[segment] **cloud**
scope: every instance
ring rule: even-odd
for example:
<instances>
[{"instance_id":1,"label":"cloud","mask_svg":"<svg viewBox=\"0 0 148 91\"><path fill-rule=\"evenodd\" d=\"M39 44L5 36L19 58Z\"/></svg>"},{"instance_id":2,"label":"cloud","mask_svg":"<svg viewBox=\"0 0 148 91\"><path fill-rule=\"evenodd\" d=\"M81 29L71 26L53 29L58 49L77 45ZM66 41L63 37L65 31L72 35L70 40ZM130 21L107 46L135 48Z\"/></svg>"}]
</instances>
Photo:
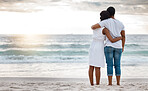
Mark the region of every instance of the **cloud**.
<instances>
[{"instance_id":1,"label":"cloud","mask_svg":"<svg viewBox=\"0 0 148 91\"><path fill-rule=\"evenodd\" d=\"M5 11L22 12L34 12L43 10L43 7L61 7L70 6L66 8L72 8L70 9L75 10L92 11L100 11L105 9L109 6L113 6L115 7L117 12L120 13L137 14L143 14L148 13L148 0L102 0L104 1L100 0L0 0L0 11Z\"/></svg>"},{"instance_id":2,"label":"cloud","mask_svg":"<svg viewBox=\"0 0 148 91\"><path fill-rule=\"evenodd\" d=\"M4 11L17 12L27 12L38 11L41 9L35 8L38 6L36 1L32 0L1 0L0 3L0 11Z\"/></svg>"},{"instance_id":3,"label":"cloud","mask_svg":"<svg viewBox=\"0 0 148 91\"><path fill-rule=\"evenodd\" d=\"M119 13L125 13L132 14L136 14L140 13L138 14L148 13L148 0L108 0L104 1L106 0L102 1L100 0L97 0L93 1L87 1L77 2L74 4L72 5L74 5L73 8L77 8L79 11L79 9L82 10L99 11L101 11L103 8L103 10L110 6L114 6Z\"/></svg>"}]
</instances>

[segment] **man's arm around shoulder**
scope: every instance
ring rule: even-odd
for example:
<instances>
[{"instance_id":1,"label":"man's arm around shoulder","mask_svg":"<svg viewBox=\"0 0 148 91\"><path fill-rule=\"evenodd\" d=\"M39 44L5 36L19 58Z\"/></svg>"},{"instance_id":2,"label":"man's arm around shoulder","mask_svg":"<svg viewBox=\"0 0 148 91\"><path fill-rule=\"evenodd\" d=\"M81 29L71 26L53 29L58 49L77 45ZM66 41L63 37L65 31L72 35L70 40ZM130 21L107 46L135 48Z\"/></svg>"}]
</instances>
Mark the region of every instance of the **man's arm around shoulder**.
<instances>
[{"instance_id":1,"label":"man's arm around shoulder","mask_svg":"<svg viewBox=\"0 0 148 91\"><path fill-rule=\"evenodd\" d=\"M94 30L98 28L102 28L101 27L98 23L96 24L91 26L92 29Z\"/></svg>"},{"instance_id":2,"label":"man's arm around shoulder","mask_svg":"<svg viewBox=\"0 0 148 91\"><path fill-rule=\"evenodd\" d=\"M100 22L96 24L91 27L93 30L98 28L105 27L106 27L108 20L102 20L104 21L100 21Z\"/></svg>"}]
</instances>

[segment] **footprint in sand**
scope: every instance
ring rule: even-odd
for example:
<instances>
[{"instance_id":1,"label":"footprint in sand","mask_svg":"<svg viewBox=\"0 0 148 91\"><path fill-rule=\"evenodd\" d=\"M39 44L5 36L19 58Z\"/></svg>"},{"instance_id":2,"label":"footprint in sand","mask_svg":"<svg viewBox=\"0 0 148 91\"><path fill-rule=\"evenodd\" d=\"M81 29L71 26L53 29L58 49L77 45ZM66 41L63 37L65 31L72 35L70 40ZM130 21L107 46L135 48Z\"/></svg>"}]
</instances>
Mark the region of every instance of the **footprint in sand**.
<instances>
[{"instance_id":1,"label":"footprint in sand","mask_svg":"<svg viewBox=\"0 0 148 91\"><path fill-rule=\"evenodd\" d=\"M15 87L11 87L10 88L17 89L21 89L23 88Z\"/></svg>"},{"instance_id":2,"label":"footprint in sand","mask_svg":"<svg viewBox=\"0 0 148 91\"><path fill-rule=\"evenodd\" d=\"M128 84L131 86L136 86L133 84Z\"/></svg>"},{"instance_id":3,"label":"footprint in sand","mask_svg":"<svg viewBox=\"0 0 148 91\"><path fill-rule=\"evenodd\" d=\"M121 87L119 88L123 88L125 87Z\"/></svg>"}]
</instances>

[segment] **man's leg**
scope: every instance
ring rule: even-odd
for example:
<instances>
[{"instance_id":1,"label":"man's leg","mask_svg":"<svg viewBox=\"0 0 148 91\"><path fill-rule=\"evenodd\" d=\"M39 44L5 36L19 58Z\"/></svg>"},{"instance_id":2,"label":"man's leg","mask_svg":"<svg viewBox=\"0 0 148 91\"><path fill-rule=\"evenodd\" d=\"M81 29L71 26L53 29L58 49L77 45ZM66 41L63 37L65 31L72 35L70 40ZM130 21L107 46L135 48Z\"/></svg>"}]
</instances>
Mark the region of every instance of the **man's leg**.
<instances>
[{"instance_id":1,"label":"man's leg","mask_svg":"<svg viewBox=\"0 0 148 91\"><path fill-rule=\"evenodd\" d=\"M94 85L93 80L93 76L94 66L89 66L89 70L88 74L89 72L89 76L90 84L93 85Z\"/></svg>"},{"instance_id":2,"label":"man's leg","mask_svg":"<svg viewBox=\"0 0 148 91\"><path fill-rule=\"evenodd\" d=\"M95 67L95 71L96 79L96 85L99 85L100 83L100 67Z\"/></svg>"},{"instance_id":3,"label":"man's leg","mask_svg":"<svg viewBox=\"0 0 148 91\"><path fill-rule=\"evenodd\" d=\"M108 47L108 46L104 48L106 60L107 66L107 73L108 77L109 85L112 85L112 81L113 71L113 48L112 47Z\"/></svg>"},{"instance_id":4,"label":"man's leg","mask_svg":"<svg viewBox=\"0 0 148 91\"><path fill-rule=\"evenodd\" d=\"M115 48L114 51L114 62L115 72L117 83L117 85L120 85L120 79L121 71L121 67L119 66L121 66L120 62L121 64L121 59L122 49L119 49Z\"/></svg>"}]
</instances>

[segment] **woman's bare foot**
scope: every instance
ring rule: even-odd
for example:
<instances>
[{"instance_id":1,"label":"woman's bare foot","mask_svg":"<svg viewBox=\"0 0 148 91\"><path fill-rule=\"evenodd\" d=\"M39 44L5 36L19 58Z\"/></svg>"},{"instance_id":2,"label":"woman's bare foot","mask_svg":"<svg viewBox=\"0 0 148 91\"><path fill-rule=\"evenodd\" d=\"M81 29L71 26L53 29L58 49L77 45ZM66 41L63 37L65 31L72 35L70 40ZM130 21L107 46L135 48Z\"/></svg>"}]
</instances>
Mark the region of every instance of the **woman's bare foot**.
<instances>
[{"instance_id":1,"label":"woman's bare foot","mask_svg":"<svg viewBox=\"0 0 148 91\"><path fill-rule=\"evenodd\" d=\"M118 83L116 84L120 86L120 83Z\"/></svg>"},{"instance_id":2,"label":"woman's bare foot","mask_svg":"<svg viewBox=\"0 0 148 91\"><path fill-rule=\"evenodd\" d=\"M91 86L94 86L94 84L91 84Z\"/></svg>"},{"instance_id":3,"label":"woman's bare foot","mask_svg":"<svg viewBox=\"0 0 148 91\"><path fill-rule=\"evenodd\" d=\"M112 84L108 84L108 86L112 86Z\"/></svg>"},{"instance_id":4,"label":"woman's bare foot","mask_svg":"<svg viewBox=\"0 0 148 91\"><path fill-rule=\"evenodd\" d=\"M101 85L99 83L95 85Z\"/></svg>"}]
</instances>

